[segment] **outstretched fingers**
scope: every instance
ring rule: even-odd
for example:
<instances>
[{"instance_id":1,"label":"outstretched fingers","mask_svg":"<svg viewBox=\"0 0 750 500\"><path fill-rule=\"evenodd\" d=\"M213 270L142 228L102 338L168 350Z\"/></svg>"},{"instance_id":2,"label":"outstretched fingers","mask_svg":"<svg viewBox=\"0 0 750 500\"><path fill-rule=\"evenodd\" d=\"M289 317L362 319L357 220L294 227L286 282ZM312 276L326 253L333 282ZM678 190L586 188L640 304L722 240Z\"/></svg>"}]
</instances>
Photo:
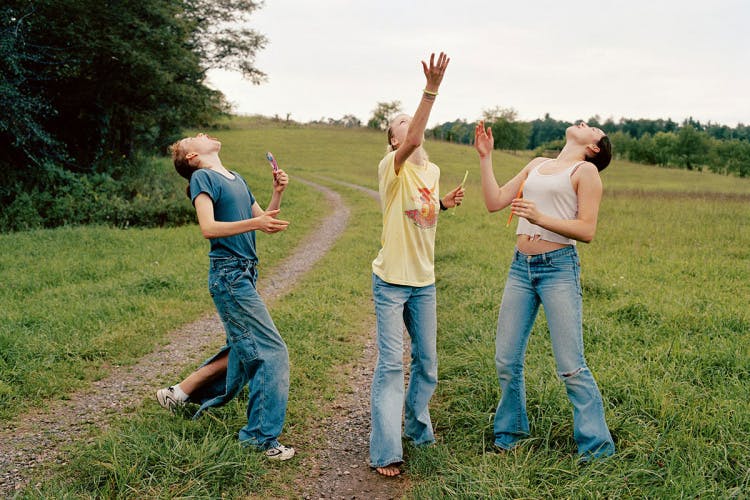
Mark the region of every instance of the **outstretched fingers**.
<instances>
[{"instance_id":1,"label":"outstretched fingers","mask_svg":"<svg viewBox=\"0 0 750 500\"><path fill-rule=\"evenodd\" d=\"M440 80L445 72L450 61L450 59L444 52L440 52L437 58L437 63L435 60L435 53L431 53L429 61L429 66L425 61L421 61L425 75L429 79L431 76Z\"/></svg>"}]
</instances>

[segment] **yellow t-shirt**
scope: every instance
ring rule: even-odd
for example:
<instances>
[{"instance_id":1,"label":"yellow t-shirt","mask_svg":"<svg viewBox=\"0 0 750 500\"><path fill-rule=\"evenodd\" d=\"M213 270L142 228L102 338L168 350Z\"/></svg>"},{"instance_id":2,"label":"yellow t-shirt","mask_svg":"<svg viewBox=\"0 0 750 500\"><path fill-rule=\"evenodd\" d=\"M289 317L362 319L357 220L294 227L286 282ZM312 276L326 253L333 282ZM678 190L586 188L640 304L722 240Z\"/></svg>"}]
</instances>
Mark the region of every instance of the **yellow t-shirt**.
<instances>
[{"instance_id":1,"label":"yellow t-shirt","mask_svg":"<svg viewBox=\"0 0 750 500\"><path fill-rule=\"evenodd\" d=\"M397 176L394 169L395 151L387 154L381 161L378 168L380 198L383 215L383 228L381 238L381 250L372 264L373 273L388 283L412 286L426 286L434 283L434 246L439 207L439 168L432 162L423 167L406 161Z\"/></svg>"}]
</instances>

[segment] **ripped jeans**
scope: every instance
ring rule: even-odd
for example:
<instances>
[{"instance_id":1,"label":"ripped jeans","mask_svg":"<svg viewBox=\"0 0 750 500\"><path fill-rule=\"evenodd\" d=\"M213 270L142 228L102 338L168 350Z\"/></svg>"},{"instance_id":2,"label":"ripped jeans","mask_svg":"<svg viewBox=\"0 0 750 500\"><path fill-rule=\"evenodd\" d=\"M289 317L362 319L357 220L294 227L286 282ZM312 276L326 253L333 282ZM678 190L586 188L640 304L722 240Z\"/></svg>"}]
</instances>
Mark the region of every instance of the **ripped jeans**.
<instances>
[{"instance_id":1,"label":"ripped jeans","mask_svg":"<svg viewBox=\"0 0 750 500\"><path fill-rule=\"evenodd\" d=\"M573 406L574 436L582 460L612 455L616 450L605 420L602 399L596 383L585 362L582 333L582 293L580 281L580 265L577 250L573 245L539 255L526 255L516 250L506 283L498 319L495 362L502 393L494 421L495 446L505 449L512 449L519 440L529 435L524 377L524 361L529 335L541 304L545 309L558 375L565 384L568 397Z\"/></svg>"}]
</instances>

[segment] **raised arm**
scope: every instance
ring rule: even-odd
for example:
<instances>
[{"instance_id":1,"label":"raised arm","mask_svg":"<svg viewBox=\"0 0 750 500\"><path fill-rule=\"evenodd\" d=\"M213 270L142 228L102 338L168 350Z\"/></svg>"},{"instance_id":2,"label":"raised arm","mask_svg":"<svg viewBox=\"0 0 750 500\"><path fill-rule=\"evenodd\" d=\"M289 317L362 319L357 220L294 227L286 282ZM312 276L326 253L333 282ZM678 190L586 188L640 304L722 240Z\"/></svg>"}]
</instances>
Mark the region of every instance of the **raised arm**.
<instances>
[{"instance_id":1,"label":"raised arm","mask_svg":"<svg viewBox=\"0 0 750 500\"><path fill-rule=\"evenodd\" d=\"M490 126L485 128L484 121L480 121L475 128L475 146L480 158L480 165L482 189L486 208L490 212L498 211L510 205L518 193L520 187L527 177L529 171L541 162L544 158L535 158L530 162L515 176L501 187L499 185L494 174L492 162L492 152L494 148L494 140Z\"/></svg>"},{"instance_id":2,"label":"raised arm","mask_svg":"<svg viewBox=\"0 0 750 500\"><path fill-rule=\"evenodd\" d=\"M273 173L273 191L271 200L266 210L271 212L272 210L279 211L283 194L283 193L287 186L289 181L288 175L281 168L277 172ZM252 208L253 217L259 217L264 211L256 201Z\"/></svg>"},{"instance_id":3,"label":"raised arm","mask_svg":"<svg viewBox=\"0 0 750 500\"><path fill-rule=\"evenodd\" d=\"M283 230L287 228L289 222L281 220L275 218L279 210L260 211L260 216L255 216L256 207L259 207L256 202L253 206L253 218L232 222L216 221L214 215L213 200L205 193L201 193L196 197L194 202L198 218L199 225L203 236L208 239L232 236L255 230L260 230L267 233L275 233Z\"/></svg>"},{"instance_id":4,"label":"raised arm","mask_svg":"<svg viewBox=\"0 0 750 500\"><path fill-rule=\"evenodd\" d=\"M423 60L422 65L426 80L425 88L417 109L408 127L405 141L397 148L394 160L394 166L397 176L405 161L423 142L426 125L440 85L450 59L447 55L441 52L435 63L435 54L431 53L429 65Z\"/></svg>"}]
</instances>

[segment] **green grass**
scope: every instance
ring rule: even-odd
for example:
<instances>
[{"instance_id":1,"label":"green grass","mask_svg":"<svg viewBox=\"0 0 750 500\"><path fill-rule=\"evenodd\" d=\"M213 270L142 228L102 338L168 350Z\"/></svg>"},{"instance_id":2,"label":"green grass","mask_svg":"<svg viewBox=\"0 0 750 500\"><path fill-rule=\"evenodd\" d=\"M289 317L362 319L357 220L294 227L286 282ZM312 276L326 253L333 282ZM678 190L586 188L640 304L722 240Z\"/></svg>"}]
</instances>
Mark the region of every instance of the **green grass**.
<instances>
[{"instance_id":1,"label":"green grass","mask_svg":"<svg viewBox=\"0 0 750 500\"><path fill-rule=\"evenodd\" d=\"M0 315L0 421L9 419L27 407L42 404L49 398L60 397L108 373L110 366L131 363L160 344L167 332L212 310L213 305L206 289L208 241L203 239L197 225L176 228L123 230L95 226L32 231L0 235L0 245L4 250L0 255L0 299L3 305ZM271 266L290 251L311 228L305 224L292 224L286 232L271 236L259 234L258 245L263 268ZM282 206L284 215L298 220L303 216L319 217L324 211L321 194L302 184L291 185ZM262 204L270 198L270 179L260 179L241 164L236 168L244 174Z\"/></svg>"},{"instance_id":2,"label":"green grass","mask_svg":"<svg viewBox=\"0 0 750 500\"><path fill-rule=\"evenodd\" d=\"M406 451L413 498L618 497L743 497L750 486L750 314L746 308L750 290L750 219L744 194L750 193L750 180L616 162L602 175L606 191L597 236L592 245L580 245L584 294L584 331L587 359L603 393L608 420L618 448L616 458L580 469L575 463L571 409L557 376L542 313L533 331L527 354L527 394L532 437L517 450L502 456L491 452L493 411L500 396L492 359L496 316L514 240L513 231L503 226L507 213L488 215L482 205L476 154L468 147L430 142L427 150L442 170L443 191L458 183L469 168L465 205L441 217L436 252L438 299L440 381L431 412L440 442L432 448ZM294 481L306 477L299 460L281 465L267 464L235 445L234 433L243 423L244 401L237 401L201 420L167 419L155 403L147 400L132 419L119 421L92 445L76 445L68 468L51 469L52 476L28 496L136 497L277 495L297 497ZM289 346L292 363L292 388L284 441L297 446L303 458L324 442L325 404L345 389L348 377L337 368L359 355L363 336L374 322L369 287L369 263L376 254L381 223L376 203L360 193L334 184L353 209L348 230L332 251L292 293L273 305L271 312ZM361 130L260 126L248 119L234 122L239 128L215 132L224 142L224 164L244 163L250 182L270 172L263 154L270 149L289 174L314 179L333 178L377 188L376 165L384 151L384 134ZM88 267L103 270L89 285L110 281L172 294L175 302L208 304L204 294L205 243L184 280L165 287L158 276L178 276L183 264L172 266L144 285L143 266L130 279L110 277L124 267L93 259ZM26 275L30 284L71 263L40 267L38 259L19 260L31 250L32 242L51 233L57 252L79 255L69 233L29 232L26 250L2 261L0 272ZM321 215L309 212L320 199L302 189L284 199L293 224L307 228ZM527 157L495 153L497 179L506 180L525 164ZM199 245L197 229L156 230L167 242ZM97 253L137 254L112 235L133 233L112 231ZM67 315L60 303L35 323L44 330L47 319ZM118 283L106 300L132 289ZM28 236L19 233L5 248ZM152 309L163 314L167 301ZM261 251L275 239L261 240ZM62 358L64 341L54 351ZM74 315L59 322L69 327ZM262 254L265 263L275 256Z\"/></svg>"}]
</instances>

